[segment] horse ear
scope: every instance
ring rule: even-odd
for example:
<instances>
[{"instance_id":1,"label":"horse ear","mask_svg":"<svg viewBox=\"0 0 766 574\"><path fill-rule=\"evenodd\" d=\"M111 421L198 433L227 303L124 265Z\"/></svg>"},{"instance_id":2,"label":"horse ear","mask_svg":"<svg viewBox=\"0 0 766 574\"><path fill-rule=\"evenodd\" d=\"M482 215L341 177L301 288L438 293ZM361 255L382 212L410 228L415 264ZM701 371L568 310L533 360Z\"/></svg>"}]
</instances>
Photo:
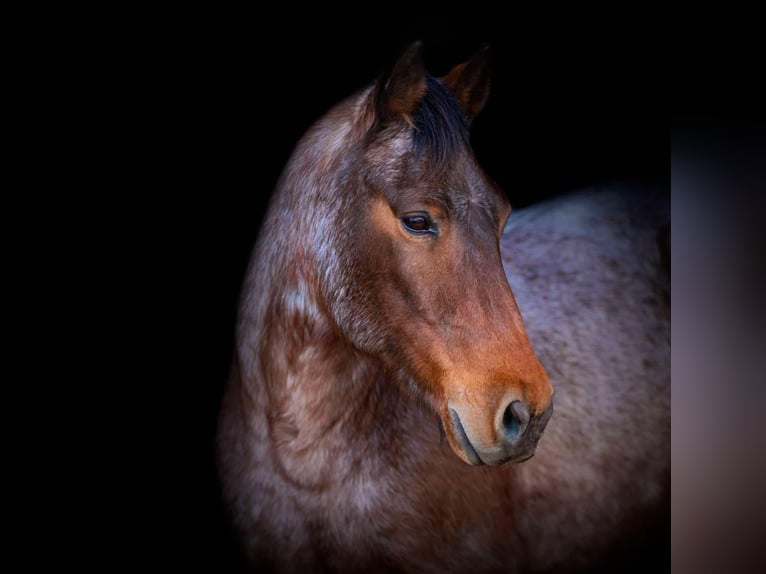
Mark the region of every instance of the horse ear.
<instances>
[{"instance_id":1,"label":"horse ear","mask_svg":"<svg viewBox=\"0 0 766 574\"><path fill-rule=\"evenodd\" d=\"M489 47L485 45L467 62L455 66L443 79L444 84L452 90L457 98L466 117L470 123L483 108L489 96L491 71Z\"/></svg>"},{"instance_id":2,"label":"horse ear","mask_svg":"<svg viewBox=\"0 0 766 574\"><path fill-rule=\"evenodd\" d=\"M397 116L403 116L406 121L411 122L410 116L426 91L426 73L421 54L421 42L417 41L411 44L403 51L388 73L381 78L376 87L376 109L379 119L387 120Z\"/></svg>"}]
</instances>

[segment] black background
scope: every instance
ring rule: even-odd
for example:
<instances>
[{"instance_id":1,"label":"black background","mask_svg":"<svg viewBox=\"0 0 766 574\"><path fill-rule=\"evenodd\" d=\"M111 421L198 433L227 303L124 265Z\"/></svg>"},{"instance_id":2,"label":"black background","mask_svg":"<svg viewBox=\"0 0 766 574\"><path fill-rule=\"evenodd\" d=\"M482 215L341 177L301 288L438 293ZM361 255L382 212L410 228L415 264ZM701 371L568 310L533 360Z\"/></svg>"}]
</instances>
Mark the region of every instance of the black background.
<instances>
[{"instance_id":1,"label":"black background","mask_svg":"<svg viewBox=\"0 0 766 574\"><path fill-rule=\"evenodd\" d=\"M597 19L575 26L565 13L556 18L522 13L422 17L373 6L371 16L342 22L343 13L322 13L322 22L296 8L296 20L286 24L264 14L192 13L167 14L132 33L121 57L141 82L114 86L125 103L119 111L129 151L117 199L124 213L133 218L127 229L127 255L134 271L119 277L135 298L125 320L138 323L144 337L133 345L152 359L152 367L133 379L131 388L153 415L148 447L135 454L129 472L153 502L141 508L146 529L119 553L146 546L167 566L192 565L224 572L240 567L220 501L213 456L217 411L230 362L240 284L270 193L298 138L332 105L374 80L410 41L422 40L426 66L435 75L443 75L487 42L491 46L494 72L490 101L474 122L472 140L479 162L506 191L515 208L582 187L620 182L668 182L670 173L670 131L664 34L654 18L641 14L612 15L608 25Z\"/></svg>"}]
</instances>

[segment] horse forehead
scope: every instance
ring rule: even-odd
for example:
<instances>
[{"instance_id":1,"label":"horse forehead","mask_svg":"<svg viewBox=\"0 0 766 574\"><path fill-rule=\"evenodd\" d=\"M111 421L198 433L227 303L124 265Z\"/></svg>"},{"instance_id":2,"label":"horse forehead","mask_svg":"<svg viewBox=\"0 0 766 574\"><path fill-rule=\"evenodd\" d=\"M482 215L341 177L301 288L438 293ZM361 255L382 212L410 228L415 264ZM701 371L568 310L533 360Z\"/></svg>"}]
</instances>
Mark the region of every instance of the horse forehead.
<instances>
[{"instance_id":1,"label":"horse forehead","mask_svg":"<svg viewBox=\"0 0 766 574\"><path fill-rule=\"evenodd\" d=\"M425 156L419 163L418 167L409 173L411 183L423 183L442 190L446 194L456 198L471 199L478 199L493 196L493 187L474 159L470 148L454 155L448 163L442 165L434 162L427 155L427 151L422 152Z\"/></svg>"},{"instance_id":2,"label":"horse forehead","mask_svg":"<svg viewBox=\"0 0 766 574\"><path fill-rule=\"evenodd\" d=\"M430 200L449 205L463 205L478 204L493 211L498 209L502 200L494 185L487 177L476 161L470 146L456 148L447 162L443 163L437 162L428 149L416 150L411 134L406 129L382 139L368 150L368 164L372 169L373 179L380 181L384 188L399 197L405 196L415 200L419 199Z\"/></svg>"},{"instance_id":3,"label":"horse forehead","mask_svg":"<svg viewBox=\"0 0 766 574\"><path fill-rule=\"evenodd\" d=\"M474 161L465 159L461 163L460 169L455 170L455 174L458 176L463 189L470 193L470 196L476 199L481 198L494 198L497 194L493 185Z\"/></svg>"},{"instance_id":4,"label":"horse forehead","mask_svg":"<svg viewBox=\"0 0 766 574\"><path fill-rule=\"evenodd\" d=\"M463 159L455 164L445 175L442 182L442 190L448 197L449 203L456 205L481 207L483 210L496 211L501 208L502 200L501 195L493 184L475 162L470 159Z\"/></svg>"}]
</instances>

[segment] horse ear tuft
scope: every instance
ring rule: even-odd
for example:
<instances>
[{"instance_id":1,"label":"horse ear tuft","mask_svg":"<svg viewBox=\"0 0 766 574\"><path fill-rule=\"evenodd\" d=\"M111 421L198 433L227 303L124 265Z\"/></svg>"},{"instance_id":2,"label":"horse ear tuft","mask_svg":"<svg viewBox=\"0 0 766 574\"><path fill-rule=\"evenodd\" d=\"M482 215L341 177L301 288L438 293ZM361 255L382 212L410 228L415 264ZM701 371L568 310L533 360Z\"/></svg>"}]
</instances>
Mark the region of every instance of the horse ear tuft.
<instances>
[{"instance_id":1,"label":"horse ear tuft","mask_svg":"<svg viewBox=\"0 0 766 574\"><path fill-rule=\"evenodd\" d=\"M381 78L376 87L376 109L379 119L385 121L401 115L406 121L411 122L410 117L418 103L426 92L426 72L421 53L421 42L417 41L405 48L388 73Z\"/></svg>"},{"instance_id":2,"label":"horse ear tuft","mask_svg":"<svg viewBox=\"0 0 766 574\"><path fill-rule=\"evenodd\" d=\"M455 66L443 79L444 84L450 88L458 99L464 114L470 123L481 110L482 110L489 96L491 70L489 45L484 45L469 61Z\"/></svg>"}]
</instances>

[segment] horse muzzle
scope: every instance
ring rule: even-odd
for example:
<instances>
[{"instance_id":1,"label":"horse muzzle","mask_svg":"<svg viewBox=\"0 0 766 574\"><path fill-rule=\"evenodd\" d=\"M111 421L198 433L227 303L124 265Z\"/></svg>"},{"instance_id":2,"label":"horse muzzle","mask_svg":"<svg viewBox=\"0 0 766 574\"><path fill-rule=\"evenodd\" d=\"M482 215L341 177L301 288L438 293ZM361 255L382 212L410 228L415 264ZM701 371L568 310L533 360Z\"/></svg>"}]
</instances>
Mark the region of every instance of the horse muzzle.
<instances>
[{"instance_id":1,"label":"horse muzzle","mask_svg":"<svg viewBox=\"0 0 766 574\"><path fill-rule=\"evenodd\" d=\"M446 434L451 447L460 458L471 465L498 465L510 462L521 462L533 457L539 439L553 412L552 398L543 411L537 414L531 414L529 405L521 399L504 400L492 417L487 417L476 408L451 402L447 405L449 415ZM489 419L490 425L483 421Z\"/></svg>"}]
</instances>

